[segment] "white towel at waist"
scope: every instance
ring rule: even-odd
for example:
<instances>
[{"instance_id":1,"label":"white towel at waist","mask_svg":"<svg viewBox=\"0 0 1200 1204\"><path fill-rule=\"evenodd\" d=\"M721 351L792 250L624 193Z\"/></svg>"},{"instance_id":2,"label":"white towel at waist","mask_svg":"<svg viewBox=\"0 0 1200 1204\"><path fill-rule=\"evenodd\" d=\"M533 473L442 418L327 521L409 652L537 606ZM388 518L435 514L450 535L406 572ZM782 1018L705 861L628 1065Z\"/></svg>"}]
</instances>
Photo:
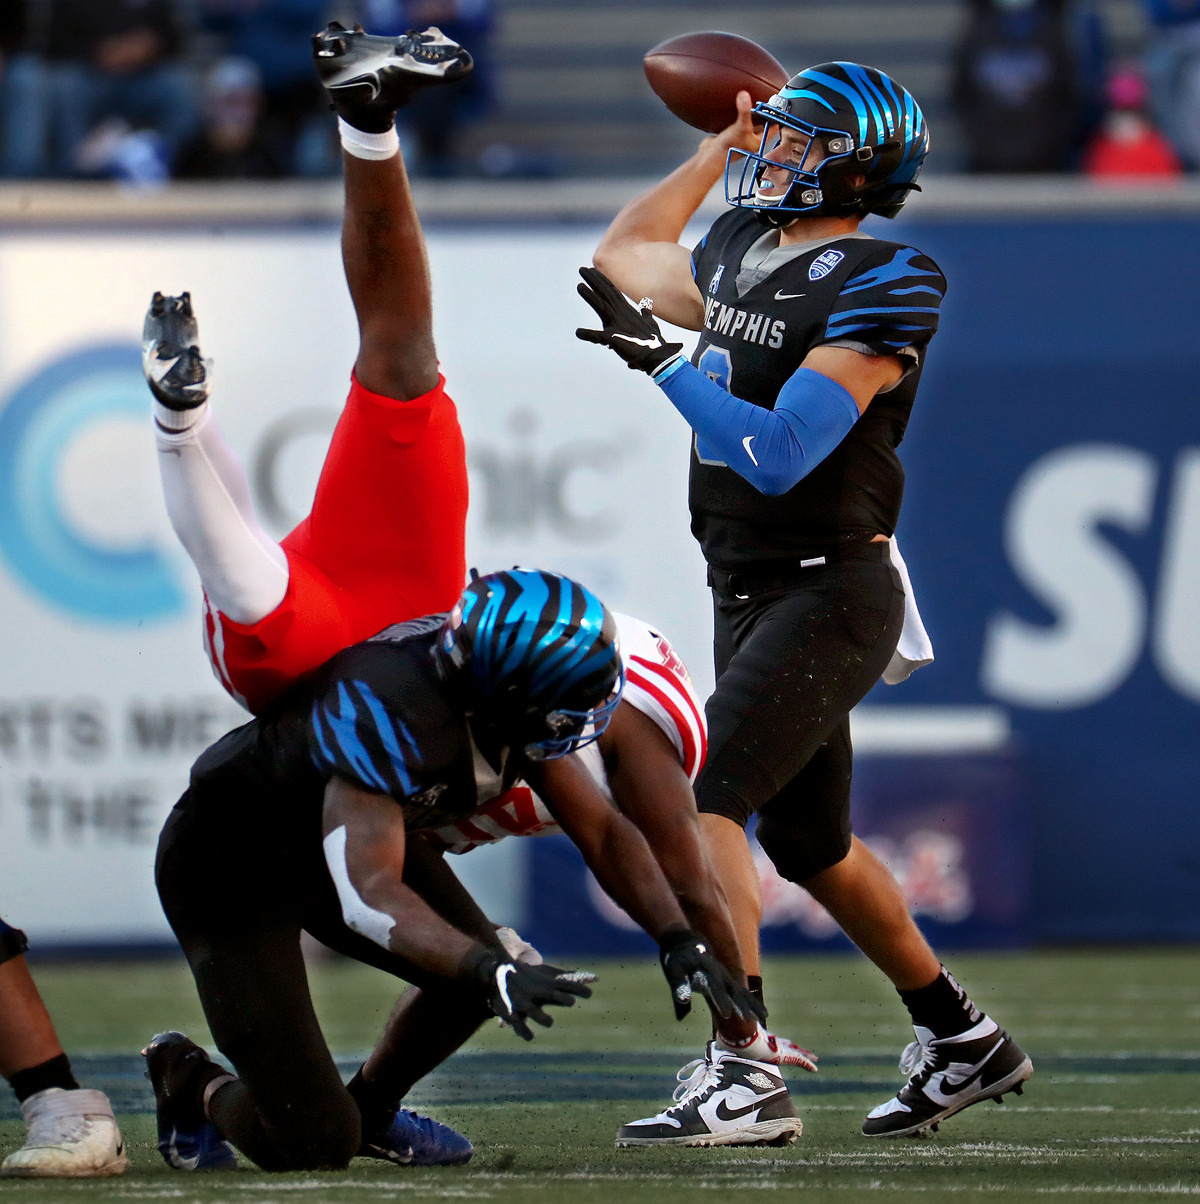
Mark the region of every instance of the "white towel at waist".
<instances>
[{"instance_id":1,"label":"white towel at waist","mask_svg":"<svg viewBox=\"0 0 1200 1204\"><path fill-rule=\"evenodd\" d=\"M900 684L915 670L932 662L934 658L932 644L921 619L907 567L900 553L897 542L894 536L889 540L891 561L898 571L905 593L905 612L903 625L897 648L882 676L883 681L890 685Z\"/></svg>"}]
</instances>

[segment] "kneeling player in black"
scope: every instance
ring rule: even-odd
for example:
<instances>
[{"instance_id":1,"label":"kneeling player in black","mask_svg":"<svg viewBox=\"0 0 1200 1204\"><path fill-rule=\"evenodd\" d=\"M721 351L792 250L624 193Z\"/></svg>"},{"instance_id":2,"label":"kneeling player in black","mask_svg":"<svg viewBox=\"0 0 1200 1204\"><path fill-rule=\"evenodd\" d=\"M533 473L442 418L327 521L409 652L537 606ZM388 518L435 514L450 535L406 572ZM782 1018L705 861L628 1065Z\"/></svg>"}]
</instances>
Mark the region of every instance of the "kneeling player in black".
<instances>
[{"instance_id":1,"label":"kneeling player in black","mask_svg":"<svg viewBox=\"0 0 1200 1204\"><path fill-rule=\"evenodd\" d=\"M462 819L522 777L530 781L577 844L604 889L658 941L674 999L700 990L719 1014L758 1009L692 932L640 832L601 796L571 752L602 733L620 699L622 671L614 621L596 597L571 580L531 569L474 579L452 613L404 622L340 653L266 715L226 735L195 763L190 786L163 827L156 870L163 908L187 956L214 1040L238 1073L234 1078L178 1033L161 1034L145 1050L159 1106L160 1147L171 1164L186 1170L230 1164L228 1140L268 1171L342 1167L359 1151L364 1130L390 1122L395 1100L380 1101L381 1117L343 1085L313 1013L300 951L301 930L340 952L421 986L421 1016L405 1015L408 1026L436 1028L444 1051L451 1033L463 1042L492 1013L530 1040L529 1021L550 1025L546 1005L567 1006L589 994L590 975L516 962L440 856L412 835Z\"/></svg>"},{"instance_id":2,"label":"kneeling player in black","mask_svg":"<svg viewBox=\"0 0 1200 1204\"><path fill-rule=\"evenodd\" d=\"M625 206L603 237L579 291L600 316L603 329L578 331L652 377L694 429L690 493L692 528L708 561L715 616L716 690L708 702L709 756L695 787L706 845L731 903L745 969L755 975L762 898L743 828L754 813L760 842L782 876L807 889L894 984L912 1016L916 1039L901 1061L910 1082L863 1121L867 1136L918 1134L972 1103L1020 1089L1033 1064L1002 1029L973 1005L924 940L893 877L850 830L849 797L852 758L849 713L889 667L906 617L905 591L890 549L905 480L896 449L904 434L946 283L936 264L916 249L870 236L858 226L868 214L895 217L915 183L929 145L924 120L914 97L878 70L839 61L801 71L764 105L740 93L737 120L652 190ZM745 1072L730 1065L756 1048L754 1028L730 1017L673 1108L620 1130L618 1144L718 1144L741 1139L722 1119L721 1100L737 1105ZM723 172L730 205L690 254L678 238ZM651 313L701 334L690 362L663 337Z\"/></svg>"}]
</instances>

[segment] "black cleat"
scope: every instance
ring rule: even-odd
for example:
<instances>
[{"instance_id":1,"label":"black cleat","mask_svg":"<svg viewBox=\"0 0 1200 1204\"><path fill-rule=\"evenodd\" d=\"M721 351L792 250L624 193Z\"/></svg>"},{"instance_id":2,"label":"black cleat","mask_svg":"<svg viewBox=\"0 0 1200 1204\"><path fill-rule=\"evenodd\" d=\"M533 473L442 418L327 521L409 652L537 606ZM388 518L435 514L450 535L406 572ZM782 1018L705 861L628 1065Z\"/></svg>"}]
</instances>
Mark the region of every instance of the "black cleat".
<instances>
[{"instance_id":1,"label":"black cleat","mask_svg":"<svg viewBox=\"0 0 1200 1204\"><path fill-rule=\"evenodd\" d=\"M191 410L204 403L209 397L208 369L197 344L198 328L188 292L173 298L156 291L146 316L143 331L143 371L154 397L167 408L177 411Z\"/></svg>"},{"instance_id":2,"label":"black cleat","mask_svg":"<svg viewBox=\"0 0 1200 1204\"><path fill-rule=\"evenodd\" d=\"M938 1039L926 1028L915 1028L917 1040L906 1047L899 1067L912 1077L894 1098L870 1111L863 1124L864 1136L922 1136L926 1131L937 1131L940 1122L969 1106L986 1099L1001 1100L1005 1093L1023 1094L1023 1084L1033 1074L1033 1063L1014 1040L986 1016L974 1028L957 1036Z\"/></svg>"},{"instance_id":3,"label":"black cleat","mask_svg":"<svg viewBox=\"0 0 1200 1204\"><path fill-rule=\"evenodd\" d=\"M193 1171L226 1170L236 1166L236 1153L203 1113L200 1095L207 1083L228 1073L210 1059L207 1053L183 1034L175 1030L155 1035L142 1051L156 1099L158 1148L167 1164L176 1170Z\"/></svg>"},{"instance_id":4,"label":"black cleat","mask_svg":"<svg viewBox=\"0 0 1200 1204\"><path fill-rule=\"evenodd\" d=\"M369 35L358 25L352 31L335 22L313 38L313 60L322 82L337 107L345 106L387 115L407 104L418 90L431 86L456 82L470 73L474 65L470 54L435 27L391 37Z\"/></svg>"}]
</instances>

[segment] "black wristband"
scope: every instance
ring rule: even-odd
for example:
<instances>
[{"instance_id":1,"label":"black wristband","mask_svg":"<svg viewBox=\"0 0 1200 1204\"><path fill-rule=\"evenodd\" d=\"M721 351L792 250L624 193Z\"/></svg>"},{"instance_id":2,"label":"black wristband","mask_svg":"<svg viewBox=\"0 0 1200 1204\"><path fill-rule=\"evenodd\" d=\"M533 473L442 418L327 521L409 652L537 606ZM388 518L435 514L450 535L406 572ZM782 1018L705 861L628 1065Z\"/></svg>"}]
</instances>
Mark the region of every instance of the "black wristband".
<instances>
[{"instance_id":1,"label":"black wristband","mask_svg":"<svg viewBox=\"0 0 1200 1204\"><path fill-rule=\"evenodd\" d=\"M478 985L488 983L496 967L508 958L503 948L491 948L482 946L467 953L459 964L457 977L461 980L468 980Z\"/></svg>"}]
</instances>

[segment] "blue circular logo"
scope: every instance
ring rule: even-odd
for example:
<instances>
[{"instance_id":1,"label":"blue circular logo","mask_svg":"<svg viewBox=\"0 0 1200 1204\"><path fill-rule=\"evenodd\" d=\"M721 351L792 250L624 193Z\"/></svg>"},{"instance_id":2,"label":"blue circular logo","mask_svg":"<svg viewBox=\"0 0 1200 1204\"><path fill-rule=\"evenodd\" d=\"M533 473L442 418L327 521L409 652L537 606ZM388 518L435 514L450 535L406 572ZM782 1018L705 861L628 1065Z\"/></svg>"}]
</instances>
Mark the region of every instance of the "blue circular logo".
<instances>
[{"instance_id":1,"label":"blue circular logo","mask_svg":"<svg viewBox=\"0 0 1200 1204\"><path fill-rule=\"evenodd\" d=\"M89 347L57 359L20 385L0 411L0 550L17 576L44 598L73 613L115 624L162 618L176 613L186 601L166 562L149 541L138 547L117 549L86 541L66 520L59 491L58 470L64 451L85 425L120 415L147 419L149 406L137 347L122 343ZM111 488L121 489L122 465L113 464Z\"/></svg>"}]
</instances>

